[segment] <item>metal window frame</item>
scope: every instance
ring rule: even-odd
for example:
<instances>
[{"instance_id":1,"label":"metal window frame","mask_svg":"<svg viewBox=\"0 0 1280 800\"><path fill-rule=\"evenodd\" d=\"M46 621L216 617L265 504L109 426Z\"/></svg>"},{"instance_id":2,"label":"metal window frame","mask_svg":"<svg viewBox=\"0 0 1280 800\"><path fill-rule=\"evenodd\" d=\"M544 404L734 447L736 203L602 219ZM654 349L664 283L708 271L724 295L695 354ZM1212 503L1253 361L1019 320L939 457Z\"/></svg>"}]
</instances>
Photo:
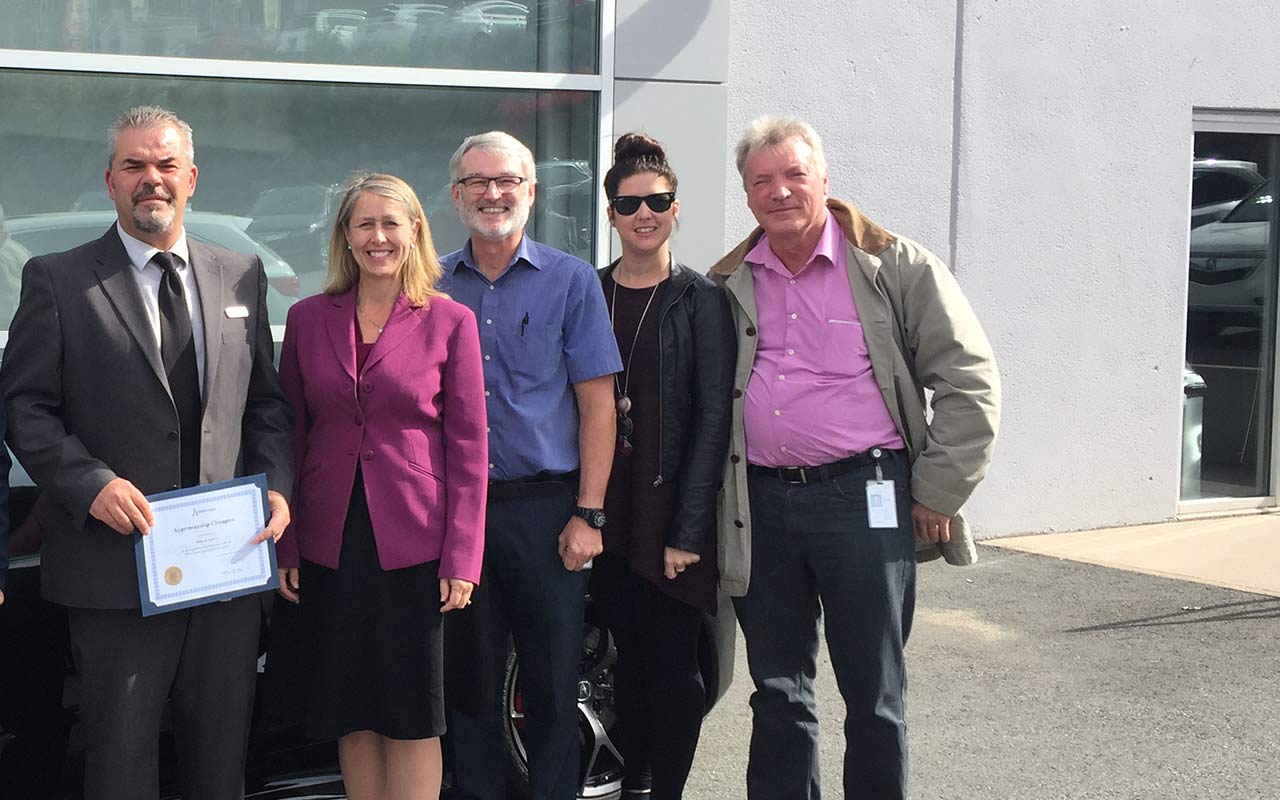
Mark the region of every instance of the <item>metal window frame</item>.
<instances>
[{"instance_id":1,"label":"metal window frame","mask_svg":"<svg viewBox=\"0 0 1280 800\"><path fill-rule=\"evenodd\" d=\"M1280 438L1277 434L1280 430L1280 309L1277 309L1272 365L1273 386L1271 415L1270 470L1268 492L1264 495L1240 497L1206 498L1183 500L1179 494L1177 505L1177 517L1204 516L1280 509ZM1233 133L1280 136L1280 111L1257 109L1194 108L1192 116L1192 138L1197 133Z\"/></svg>"},{"instance_id":2,"label":"metal window frame","mask_svg":"<svg viewBox=\"0 0 1280 800\"><path fill-rule=\"evenodd\" d=\"M21 69L48 72L135 74L178 77L276 81L297 83L366 84L412 87L591 92L596 95L596 122L598 129L595 158L596 177L595 259L597 264L607 263L610 247L605 206L600 179L611 164L615 59L613 46L616 17L615 2L600 1L597 36L599 71L593 74L399 67L351 64L329 64L88 53L0 48L0 69ZM0 334L7 341L7 330Z\"/></svg>"}]
</instances>

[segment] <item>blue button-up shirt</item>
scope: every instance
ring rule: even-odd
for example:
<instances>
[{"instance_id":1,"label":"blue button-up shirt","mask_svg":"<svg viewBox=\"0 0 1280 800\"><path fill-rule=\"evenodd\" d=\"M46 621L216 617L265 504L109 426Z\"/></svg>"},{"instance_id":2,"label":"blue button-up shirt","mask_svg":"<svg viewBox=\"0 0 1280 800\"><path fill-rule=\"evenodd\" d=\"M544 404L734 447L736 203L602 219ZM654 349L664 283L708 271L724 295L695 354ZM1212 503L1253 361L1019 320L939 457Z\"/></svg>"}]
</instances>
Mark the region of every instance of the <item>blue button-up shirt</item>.
<instances>
[{"instance_id":1,"label":"blue button-up shirt","mask_svg":"<svg viewBox=\"0 0 1280 800\"><path fill-rule=\"evenodd\" d=\"M489 426L490 480L507 480L528 477L541 472L564 473L579 468L578 411L572 384L621 371L621 361L596 270L583 260L533 241L525 234L506 270L492 283L475 265L470 243L440 259L445 271L439 288L475 312L480 332Z\"/></svg>"}]
</instances>

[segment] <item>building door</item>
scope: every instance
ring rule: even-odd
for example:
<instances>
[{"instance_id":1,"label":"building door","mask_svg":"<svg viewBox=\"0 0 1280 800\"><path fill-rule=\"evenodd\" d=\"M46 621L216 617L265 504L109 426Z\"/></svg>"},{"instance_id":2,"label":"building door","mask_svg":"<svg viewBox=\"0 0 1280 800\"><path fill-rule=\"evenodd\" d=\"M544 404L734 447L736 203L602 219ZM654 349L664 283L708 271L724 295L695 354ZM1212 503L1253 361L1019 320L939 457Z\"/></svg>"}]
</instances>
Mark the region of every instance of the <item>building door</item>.
<instances>
[{"instance_id":1,"label":"building door","mask_svg":"<svg viewBox=\"0 0 1280 800\"><path fill-rule=\"evenodd\" d=\"M1280 175L1280 135L1225 130L1198 130L1195 135L1190 217L1188 310L1184 383L1184 410L1182 494L1184 510L1274 505L1274 444L1278 264L1277 257L1277 194Z\"/></svg>"}]
</instances>

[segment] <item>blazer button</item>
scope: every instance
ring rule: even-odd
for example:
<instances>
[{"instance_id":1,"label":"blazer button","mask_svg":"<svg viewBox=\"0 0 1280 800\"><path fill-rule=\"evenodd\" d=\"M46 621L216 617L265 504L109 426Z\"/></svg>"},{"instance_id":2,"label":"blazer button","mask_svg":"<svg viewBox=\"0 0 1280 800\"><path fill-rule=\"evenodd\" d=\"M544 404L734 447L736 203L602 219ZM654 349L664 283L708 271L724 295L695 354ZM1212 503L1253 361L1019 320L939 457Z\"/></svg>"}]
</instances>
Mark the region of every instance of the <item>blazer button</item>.
<instances>
[{"instance_id":1,"label":"blazer button","mask_svg":"<svg viewBox=\"0 0 1280 800\"><path fill-rule=\"evenodd\" d=\"M361 389L366 393L371 392L373 388L373 384L370 382L366 382L361 385Z\"/></svg>"},{"instance_id":2,"label":"blazer button","mask_svg":"<svg viewBox=\"0 0 1280 800\"><path fill-rule=\"evenodd\" d=\"M756 328L752 326L748 326L745 331L746 335L751 336L756 336Z\"/></svg>"},{"instance_id":3,"label":"blazer button","mask_svg":"<svg viewBox=\"0 0 1280 800\"><path fill-rule=\"evenodd\" d=\"M743 394L742 390L738 389L733 389L732 397L736 399L741 398Z\"/></svg>"},{"instance_id":4,"label":"blazer button","mask_svg":"<svg viewBox=\"0 0 1280 800\"><path fill-rule=\"evenodd\" d=\"M734 523L735 527L740 529L745 527L743 522L740 520L735 520Z\"/></svg>"},{"instance_id":5,"label":"blazer button","mask_svg":"<svg viewBox=\"0 0 1280 800\"><path fill-rule=\"evenodd\" d=\"M372 460L374 456L373 450L368 450L363 453L363 459L366 461Z\"/></svg>"},{"instance_id":6,"label":"blazer button","mask_svg":"<svg viewBox=\"0 0 1280 800\"><path fill-rule=\"evenodd\" d=\"M354 421L355 425L360 426L363 424L363 418L358 415L354 417Z\"/></svg>"},{"instance_id":7,"label":"blazer button","mask_svg":"<svg viewBox=\"0 0 1280 800\"><path fill-rule=\"evenodd\" d=\"M172 431L167 433L168 440L172 441L176 441L180 438L178 432Z\"/></svg>"},{"instance_id":8,"label":"blazer button","mask_svg":"<svg viewBox=\"0 0 1280 800\"><path fill-rule=\"evenodd\" d=\"M730 459L731 463L737 464L741 460L739 454L731 454Z\"/></svg>"}]
</instances>

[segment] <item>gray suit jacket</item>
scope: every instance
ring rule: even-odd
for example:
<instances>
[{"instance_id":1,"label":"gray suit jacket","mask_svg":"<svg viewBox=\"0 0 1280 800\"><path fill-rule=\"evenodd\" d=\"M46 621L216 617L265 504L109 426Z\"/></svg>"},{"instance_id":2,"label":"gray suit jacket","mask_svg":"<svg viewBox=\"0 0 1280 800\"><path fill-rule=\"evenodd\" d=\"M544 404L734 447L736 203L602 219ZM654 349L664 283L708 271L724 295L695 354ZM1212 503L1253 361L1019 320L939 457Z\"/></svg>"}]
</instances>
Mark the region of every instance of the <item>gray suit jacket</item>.
<instances>
[{"instance_id":1,"label":"gray suit jacket","mask_svg":"<svg viewBox=\"0 0 1280 800\"><path fill-rule=\"evenodd\" d=\"M139 601L132 537L120 535L88 515L90 506L101 489L116 476L130 480L145 494L177 488L180 472L178 422L153 331L148 323L136 275L114 225L102 238L66 252L34 257L24 267L21 296L0 369L0 383L9 417L8 444L41 491L42 581L46 598L66 605L95 608L137 608ZM266 277L259 259L189 240L191 264L200 295L206 356L200 474L202 484L264 471L270 487L288 497L292 486L292 415L273 364L273 345L266 306ZM232 319L225 311L234 305L247 308L247 316Z\"/></svg>"}]
</instances>

